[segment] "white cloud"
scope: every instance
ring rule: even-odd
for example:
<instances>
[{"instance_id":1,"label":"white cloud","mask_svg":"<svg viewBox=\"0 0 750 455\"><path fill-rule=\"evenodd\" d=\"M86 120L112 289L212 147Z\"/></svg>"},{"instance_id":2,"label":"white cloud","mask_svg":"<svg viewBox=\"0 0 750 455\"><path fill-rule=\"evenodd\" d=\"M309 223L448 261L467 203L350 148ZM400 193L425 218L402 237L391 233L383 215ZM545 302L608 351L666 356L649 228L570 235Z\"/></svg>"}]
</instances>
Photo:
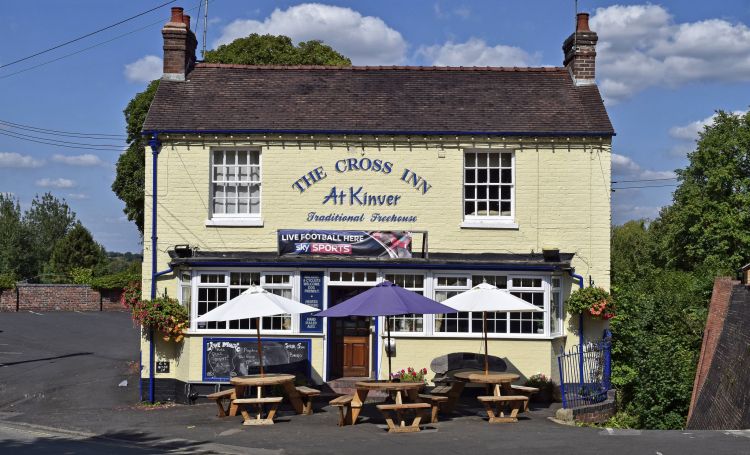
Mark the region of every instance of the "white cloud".
<instances>
[{"instance_id":1,"label":"white cloud","mask_svg":"<svg viewBox=\"0 0 750 455\"><path fill-rule=\"evenodd\" d=\"M0 152L0 168L37 168L44 165L44 161L35 158L29 155L23 155L13 152Z\"/></svg>"},{"instance_id":2,"label":"white cloud","mask_svg":"<svg viewBox=\"0 0 750 455\"><path fill-rule=\"evenodd\" d=\"M102 166L107 164L97 156L93 154L72 155L66 155L56 154L52 156L52 161L68 165L75 166Z\"/></svg>"},{"instance_id":3,"label":"white cloud","mask_svg":"<svg viewBox=\"0 0 750 455\"><path fill-rule=\"evenodd\" d=\"M224 27L214 46L229 43L238 38L245 37L252 33L280 35L286 35L296 42L314 40L321 40L352 60L355 65L391 65L405 62L407 44L399 32L391 28L379 17L365 16L349 8L313 3L303 3L284 10L276 9L262 21L247 19L236 20Z\"/></svg>"},{"instance_id":4,"label":"white cloud","mask_svg":"<svg viewBox=\"0 0 750 455\"><path fill-rule=\"evenodd\" d=\"M442 45L424 46L417 51L418 55L430 61L431 65L442 66L491 66L524 67L537 65L539 59L538 55L531 55L522 49L515 47L502 45L490 46L484 40L477 38L471 38L463 43L456 43L449 41Z\"/></svg>"},{"instance_id":5,"label":"white cloud","mask_svg":"<svg viewBox=\"0 0 750 455\"><path fill-rule=\"evenodd\" d=\"M661 179L670 179L677 176L673 171L657 171L645 169L629 157L623 155L612 153L612 166L613 180L624 179L638 180Z\"/></svg>"},{"instance_id":6,"label":"white cloud","mask_svg":"<svg viewBox=\"0 0 750 455\"><path fill-rule=\"evenodd\" d=\"M72 180L63 178L52 179L50 178L44 178L36 181L36 185L40 187L47 188L56 188L60 189L67 188L72 188L76 186L76 182Z\"/></svg>"},{"instance_id":7,"label":"white cloud","mask_svg":"<svg viewBox=\"0 0 750 455\"><path fill-rule=\"evenodd\" d=\"M661 206L649 206L626 204L613 204L613 222L616 224L620 224L632 219L655 219L658 215L661 209Z\"/></svg>"},{"instance_id":8,"label":"white cloud","mask_svg":"<svg viewBox=\"0 0 750 455\"><path fill-rule=\"evenodd\" d=\"M90 198L89 195L88 195L84 193L68 193L68 197L72 199L81 200L89 199Z\"/></svg>"},{"instance_id":9,"label":"white cloud","mask_svg":"<svg viewBox=\"0 0 750 455\"><path fill-rule=\"evenodd\" d=\"M148 55L124 66L124 74L128 81L133 82L150 82L161 77L162 76L163 64L162 58L152 55Z\"/></svg>"},{"instance_id":10,"label":"white cloud","mask_svg":"<svg viewBox=\"0 0 750 455\"><path fill-rule=\"evenodd\" d=\"M719 19L710 19L696 22L676 23L670 13L662 6L648 4L627 6L615 5L597 9L591 19L591 28L597 32L600 38L597 50L597 69L603 94L607 103L616 103L652 86L677 87L694 82L727 82L750 81L750 28L742 23L732 23Z\"/></svg>"},{"instance_id":11,"label":"white cloud","mask_svg":"<svg viewBox=\"0 0 750 455\"><path fill-rule=\"evenodd\" d=\"M459 6L451 9L445 9L440 2L433 3L433 9L436 17L440 19L447 19L451 18L455 16L459 17L463 19L468 19L471 15L471 10L468 6L464 5Z\"/></svg>"},{"instance_id":12,"label":"white cloud","mask_svg":"<svg viewBox=\"0 0 750 455\"><path fill-rule=\"evenodd\" d=\"M682 126L676 126L670 129L669 133L673 138L688 141L694 141L698 139L699 135L703 131L706 126L712 124L718 114L714 114L704 119L695 121ZM744 111L736 111L731 114L736 115L743 116L748 112Z\"/></svg>"}]
</instances>

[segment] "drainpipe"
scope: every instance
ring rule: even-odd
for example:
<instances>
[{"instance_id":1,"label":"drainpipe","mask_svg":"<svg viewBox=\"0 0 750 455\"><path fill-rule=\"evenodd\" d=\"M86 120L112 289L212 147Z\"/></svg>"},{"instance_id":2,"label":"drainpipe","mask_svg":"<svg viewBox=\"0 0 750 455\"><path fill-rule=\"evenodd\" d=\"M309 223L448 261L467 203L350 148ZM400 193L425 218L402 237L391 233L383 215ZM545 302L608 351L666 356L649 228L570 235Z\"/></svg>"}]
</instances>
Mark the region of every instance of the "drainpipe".
<instances>
[{"instance_id":1,"label":"drainpipe","mask_svg":"<svg viewBox=\"0 0 750 455\"><path fill-rule=\"evenodd\" d=\"M158 157L161 145L156 132L148 142L152 152L152 220L151 251L151 287L150 298L153 300L156 296L156 279L158 275L156 271L157 259L156 257L157 249L157 173ZM155 338L154 329L150 327L149 330L149 402L155 403Z\"/></svg>"},{"instance_id":2,"label":"drainpipe","mask_svg":"<svg viewBox=\"0 0 750 455\"><path fill-rule=\"evenodd\" d=\"M583 386L584 367L583 356L584 334L583 332L584 328L583 323L583 316L582 312L579 316L579 382L582 388ZM578 280L579 288L582 289L584 288L584 277L581 275L573 273L573 269L569 269L568 272L570 276Z\"/></svg>"}]
</instances>

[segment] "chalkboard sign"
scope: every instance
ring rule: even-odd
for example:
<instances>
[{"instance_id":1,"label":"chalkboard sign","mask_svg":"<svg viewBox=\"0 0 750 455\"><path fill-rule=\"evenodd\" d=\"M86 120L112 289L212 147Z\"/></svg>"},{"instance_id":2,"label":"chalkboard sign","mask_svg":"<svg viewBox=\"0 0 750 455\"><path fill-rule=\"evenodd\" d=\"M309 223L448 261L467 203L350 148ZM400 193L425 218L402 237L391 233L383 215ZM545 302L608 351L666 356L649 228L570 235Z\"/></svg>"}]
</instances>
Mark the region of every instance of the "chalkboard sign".
<instances>
[{"instance_id":1,"label":"chalkboard sign","mask_svg":"<svg viewBox=\"0 0 750 455\"><path fill-rule=\"evenodd\" d=\"M323 280L324 276L323 272L302 271L300 276L301 282L301 302L307 305L323 310ZM314 313L306 313L300 315L300 331L307 333L322 333L322 318L313 316Z\"/></svg>"},{"instance_id":2,"label":"chalkboard sign","mask_svg":"<svg viewBox=\"0 0 750 455\"><path fill-rule=\"evenodd\" d=\"M169 373L170 371L170 362L168 361L157 361L155 367L156 373Z\"/></svg>"},{"instance_id":3,"label":"chalkboard sign","mask_svg":"<svg viewBox=\"0 0 750 455\"><path fill-rule=\"evenodd\" d=\"M232 377L259 373L259 359L257 347L257 338L204 338L203 349L204 366L203 371L203 381L227 382ZM264 372L272 373L285 373L303 376L309 378L311 374L310 354L311 340L307 339L268 339L262 338Z\"/></svg>"}]
</instances>

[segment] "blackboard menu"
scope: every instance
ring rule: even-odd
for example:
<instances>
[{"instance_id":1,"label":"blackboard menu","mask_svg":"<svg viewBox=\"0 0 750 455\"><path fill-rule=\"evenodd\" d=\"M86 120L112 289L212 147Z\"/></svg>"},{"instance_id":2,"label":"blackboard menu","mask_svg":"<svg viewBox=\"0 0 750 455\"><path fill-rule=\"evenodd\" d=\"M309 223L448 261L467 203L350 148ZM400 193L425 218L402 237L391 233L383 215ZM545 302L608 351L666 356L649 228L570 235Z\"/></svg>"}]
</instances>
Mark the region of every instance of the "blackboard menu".
<instances>
[{"instance_id":1,"label":"blackboard menu","mask_svg":"<svg viewBox=\"0 0 750 455\"><path fill-rule=\"evenodd\" d=\"M218 381L227 382L232 377L260 373L257 338L204 338L203 349L204 364L203 373L203 381ZM311 373L310 355L311 339L264 339L262 341L264 371L268 373L286 373L309 378Z\"/></svg>"},{"instance_id":2,"label":"blackboard menu","mask_svg":"<svg viewBox=\"0 0 750 455\"><path fill-rule=\"evenodd\" d=\"M323 309L323 272L303 271L301 274L301 303L315 307L321 310ZM322 318L313 316L314 313L300 314L300 331L307 333L322 333L323 329Z\"/></svg>"}]
</instances>

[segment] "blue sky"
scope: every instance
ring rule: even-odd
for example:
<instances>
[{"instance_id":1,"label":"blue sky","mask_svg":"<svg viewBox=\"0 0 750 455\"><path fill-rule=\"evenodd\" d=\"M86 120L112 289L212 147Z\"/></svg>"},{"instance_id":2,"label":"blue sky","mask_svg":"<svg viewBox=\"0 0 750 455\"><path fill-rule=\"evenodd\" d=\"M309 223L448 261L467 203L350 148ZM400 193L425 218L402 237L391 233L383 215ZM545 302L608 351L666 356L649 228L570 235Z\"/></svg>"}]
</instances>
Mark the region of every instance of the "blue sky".
<instances>
[{"instance_id":1,"label":"blue sky","mask_svg":"<svg viewBox=\"0 0 750 455\"><path fill-rule=\"evenodd\" d=\"M599 33L597 77L618 135L614 141L613 180L669 179L674 169L684 166L698 132L716 109L737 112L748 110L750 70L750 2L739 0L707 2L669 0L658 2L579 0L579 9L592 13L591 27ZM559 66L562 62L561 42L573 31L574 0L478 1L329 1L322 3L214 0L209 5L208 49L252 32L286 34L296 40L321 39L360 64ZM160 31L171 6L182 6L195 18L198 0L176 2L114 28L24 62L0 68L0 121L54 130L115 135L124 135L123 107L150 80L159 76L162 41ZM135 226L123 217L123 205L110 190L121 137L99 139L53 136L71 142L106 144L105 150L76 149L36 143L8 136L8 132L43 136L37 132L0 125L0 192L13 193L26 208L35 195L48 191L65 198L98 241L111 251L140 251L140 237ZM66 2L33 0L3 4L4 27L0 28L0 66L116 22L165 2L140 0L120 1L70 0ZM619 190L613 194L613 222L656 215L660 206L670 203L672 187ZM618 186L669 185L674 180L656 180ZM61 59L20 73L12 74L57 58Z\"/></svg>"}]
</instances>

